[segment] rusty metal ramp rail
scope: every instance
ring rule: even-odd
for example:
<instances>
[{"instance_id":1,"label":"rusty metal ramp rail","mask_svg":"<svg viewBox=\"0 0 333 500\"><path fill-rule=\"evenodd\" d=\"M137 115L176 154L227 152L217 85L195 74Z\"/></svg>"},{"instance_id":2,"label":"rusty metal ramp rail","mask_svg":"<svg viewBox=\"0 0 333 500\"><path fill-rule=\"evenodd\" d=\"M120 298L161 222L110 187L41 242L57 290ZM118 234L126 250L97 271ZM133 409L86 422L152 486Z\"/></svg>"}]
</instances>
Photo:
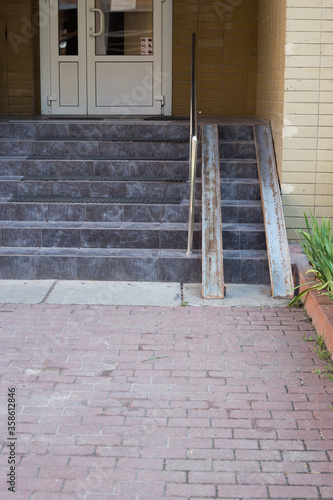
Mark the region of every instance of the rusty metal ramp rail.
<instances>
[{"instance_id":1,"label":"rusty metal ramp rail","mask_svg":"<svg viewBox=\"0 0 333 500\"><path fill-rule=\"evenodd\" d=\"M271 282L272 296L276 298L289 297L293 296L293 280L290 260L288 243L280 193L280 189L275 161L271 130L269 124L261 124L259 125L254 125L255 139L262 204L264 219L267 251Z\"/></svg>"},{"instance_id":2,"label":"rusty metal ramp rail","mask_svg":"<svg viewBox=\"0 0 333 500\"><path fill-rule=\"evenodd\" d=\"M202 128L202 298L222 299L224 295L223 265L222 250L222 227L221 204L220 178L218 130L217 125L203 125Z\"/></svg>"}]
</instances>

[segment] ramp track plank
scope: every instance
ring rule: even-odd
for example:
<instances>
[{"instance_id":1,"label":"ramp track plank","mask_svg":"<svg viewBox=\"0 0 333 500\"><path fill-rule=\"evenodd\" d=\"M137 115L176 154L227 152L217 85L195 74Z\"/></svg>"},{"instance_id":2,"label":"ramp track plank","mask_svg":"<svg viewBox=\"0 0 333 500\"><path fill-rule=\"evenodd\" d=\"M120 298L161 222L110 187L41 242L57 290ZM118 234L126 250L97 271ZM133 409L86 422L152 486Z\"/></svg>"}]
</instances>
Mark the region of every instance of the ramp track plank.
<instances>
[{"instance_id":1,"label":"ramp track plank","mask_svg":"<svg viewBox=\"0 0 333 500\"><path fill-rule=\"evenodd\" d=\"M217 125L204 125L202 128L202 233L202 294L203 298L220 299L224 298L223 266L222 249L222 227L221 204L220 181L219 148L218 130Z\"/></svg>"}]
</instances>

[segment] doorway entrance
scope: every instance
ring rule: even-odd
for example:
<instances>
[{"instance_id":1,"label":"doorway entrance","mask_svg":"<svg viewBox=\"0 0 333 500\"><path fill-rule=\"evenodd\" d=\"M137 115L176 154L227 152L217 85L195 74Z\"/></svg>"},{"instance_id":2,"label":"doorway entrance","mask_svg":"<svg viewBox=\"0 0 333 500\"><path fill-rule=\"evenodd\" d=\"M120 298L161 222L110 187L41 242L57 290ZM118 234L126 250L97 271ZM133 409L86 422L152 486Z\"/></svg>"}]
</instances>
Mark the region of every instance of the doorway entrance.
<instances>
[{"instance_id":1,"label":"doorway entrance","mask_svg":"<svg viewBox=\"0 0 333 500\"><path fill-rule=\"evenodd\" d=\"M167 53L167 46L171 39L163 21L164 13L162 0L51 0L49 4L49 29L41 28L42 113L56 115L153 115L168 114L167 109L171 108L171 72L168 70L168 60L163 61L163 53ZM48 37L49 63L47 63L46 47L43 43Z\"/></svg>"}]
</instances>

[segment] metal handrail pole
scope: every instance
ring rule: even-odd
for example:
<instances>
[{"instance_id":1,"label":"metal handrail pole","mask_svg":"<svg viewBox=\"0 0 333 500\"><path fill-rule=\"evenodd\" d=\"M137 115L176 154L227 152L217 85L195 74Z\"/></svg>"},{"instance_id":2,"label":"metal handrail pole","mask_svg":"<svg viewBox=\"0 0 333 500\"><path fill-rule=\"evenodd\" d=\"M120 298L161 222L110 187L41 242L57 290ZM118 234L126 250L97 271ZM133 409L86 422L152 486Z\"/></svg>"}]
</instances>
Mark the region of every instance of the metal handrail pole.
<instances>
[{"instance_id":1,"label":"metal handrail pole","mask_svg":"<svg viewBox=\"0 0 333 500\"><path fill-rule=\"evenodd\" d=\"M197 89L196 72L197 74L196 65L196 35L194 32L192 35L192 137L196 136L197 138Z\"/></svg>"},{"instance_id":2,"label":"metal handrail pole","mask_svg":"<svg viewBox=\"0 0 333 500\"><path fill-rule=\"evenodd\" d=\"M196 55L196 34L192 32L192 46L191 69L191 91L190 114L190 136L189 167L190 189L189 212L188 244L187 249L187 254L191 254L193 251L193 239L194 217L195 191L196 172L197 150L197 115L196 92L196 63L195 59Z\"/></svg>"},{"instance_id":3,"label":"metal handrail pole","mask_svg":"<svg viewBox=\"0 0 333 500\"><path fill-rule=\"evenodd\" d=\"M188 239L187 254L193 253L193 240L194 218L194 213L195 189L196 171L197 149L197 137L193 135L191 145L191 162L190 185L190 193L189 216L189 222Z\"/></svg>"},{"instance_id":4,"label":"metal handrail pole","mask_svg":"<svg viewBox=\"0 0 333 500\"><path fill-rule=\"evenodd\" d=\"M192 138L197 135L197 115L196 92L196 34L192 33L191 61L191 88L190 111L190 137L189 154L190 158L189 165L189 175L191 175L191 166L192 160L191 162L192 146Z\"/></svg>"}]
</instances>

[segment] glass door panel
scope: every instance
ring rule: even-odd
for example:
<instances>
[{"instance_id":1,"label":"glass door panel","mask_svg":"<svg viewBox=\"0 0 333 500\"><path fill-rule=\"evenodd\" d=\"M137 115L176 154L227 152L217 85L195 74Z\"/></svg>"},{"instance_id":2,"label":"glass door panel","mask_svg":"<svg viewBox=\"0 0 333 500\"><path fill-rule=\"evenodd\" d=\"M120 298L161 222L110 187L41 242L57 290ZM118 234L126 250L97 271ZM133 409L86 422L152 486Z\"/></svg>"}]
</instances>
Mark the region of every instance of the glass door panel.
<instances>
[{"instance_id":1,"label":"glass door panel","mask_svg":"<svg viewBox=\"0 0 333 500\"><path fill-rule=\"evenodd\" d=\"M59 28L58 39L59 55L70 55L68 56L78 55L78 11L77 0L59 0L58 7L58 20Z\"/></svg>"},{"instance_id":2,"label":"glass door panel","mask_svg":"<svg viewBox=\"0 0 333 500\"><path fill-rule=\"evenodd\" d=\"M95 46L95 55L98 56L104 55L109 56L114 56L153 55L153 0L95 0L95 33L92 35L96 37Z\"/></svg>"}]
</instances>

